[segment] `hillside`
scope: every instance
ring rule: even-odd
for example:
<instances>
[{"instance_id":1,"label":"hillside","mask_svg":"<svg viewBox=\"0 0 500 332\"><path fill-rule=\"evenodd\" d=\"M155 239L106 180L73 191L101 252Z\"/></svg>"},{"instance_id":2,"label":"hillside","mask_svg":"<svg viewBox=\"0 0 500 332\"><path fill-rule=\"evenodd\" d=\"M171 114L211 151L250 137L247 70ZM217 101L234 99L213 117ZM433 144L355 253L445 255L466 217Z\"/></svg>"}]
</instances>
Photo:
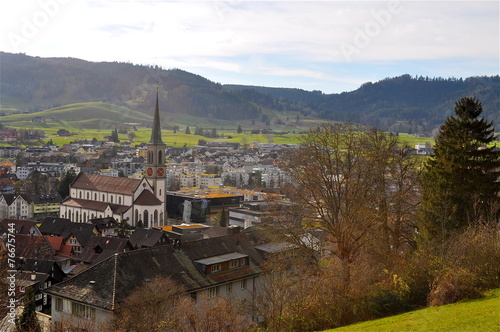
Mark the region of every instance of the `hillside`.
<instances>
[{"instance_id":1,"label":"hillside","mask_svg":"<svg viewBox=\"0 0 500 332\"><path fill-rule=\"evenodd\" d=\"M70 104L34 113L26 114L19 114L4 116L1 122L3 125L21 128L23 127L28 128L32 127L43 128L52 128L56 127L63 128L88 128L113 129L118 127L124 123L141 123L149 126L153 120L152 115L148 115L126 107L97 102L90 102L88 103L82 103Z\"/></svg>"},{"instance_id":2,"label":"hillside","mask_svg":"<svg viewBox=\"0 0 500 332\"><path fill-rule=\"evenodd\" d=\"M320 91L309 91L291 88L275 88L218 84L200 76L178 69L164 69L157 67L114 62L92 62L71 58L44 58L0 52L0 110L4 113L23 111L34 112L76 103L99 102L121 106L131 111L148 115L153 110L156 81L160 87L160 102L164 120L173 115L177 118L189 117L189 122L182 123L191 126L197 117L206 121L219 120L244 123L262 127L287 128L302 126L315 119L358 122L379 127L386 130L415 133L428 133L443 123L444 118L453 112L454 102L464 96L475 96L482 100L485 118L500 124L500 80L498 76L461 79L434 79L404 75L372 83L365 83L358 90L336 94L325 94ZM76 112L74 120L78 121L82 113Z\"/></svg>"},{"instance_id":3,"label":"hillside","mask_svg":"<svg viewBox=\"0 0 500 332\"><path fill-rule=\"evenodd\" d=\"M486 297L476 300L457 303L443 306L433 307L376 320L361 323L330 330L327 332L354 331L443 331L474 331L491 332L500 330L500 288L486 293Z\"/></svg>"}]
</instances>

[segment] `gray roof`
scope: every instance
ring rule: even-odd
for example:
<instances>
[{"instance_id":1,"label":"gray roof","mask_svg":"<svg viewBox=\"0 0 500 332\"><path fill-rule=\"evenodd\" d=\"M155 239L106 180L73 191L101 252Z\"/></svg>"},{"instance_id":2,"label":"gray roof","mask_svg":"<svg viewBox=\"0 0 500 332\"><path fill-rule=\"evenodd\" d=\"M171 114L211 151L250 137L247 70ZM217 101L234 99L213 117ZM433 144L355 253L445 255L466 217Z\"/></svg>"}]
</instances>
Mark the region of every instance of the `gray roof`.
<instances>
[{"instance_id":1,"label":"gray roof","mask_svg":"<svg viewBox=\"0 0 500 332\"><path fill-rule=\"evenodd\" d=\"M261 272L260 265L263 260L262 256L251 246L244 234L235 234L215 239L206 239L182 244L180 248L176 249L168 245L136 250L115 254L72 278L55 285L46 290L48 294L65 298L91 305L107 310L114 310L133 290L157 276L169 277L188 292L192 292L215 285L226 283L230 281L257 275ZM249 257L249 265L213 274L204 274L194 261L210 257L237 252Z\"/></svg>"},{"instance_id":2,"label":"gray roof","mask_svg":"<svg viewBox=\"0 0 500 332\"><path fill-rule=\"evenodd\" d=\"M197 263L205 265L208 265L220 263L232 260L241 258L248 257L248 255L237 253L239 252L234 252L226 254L225 254L194 261Z\"/></svg>"}]
</instances>

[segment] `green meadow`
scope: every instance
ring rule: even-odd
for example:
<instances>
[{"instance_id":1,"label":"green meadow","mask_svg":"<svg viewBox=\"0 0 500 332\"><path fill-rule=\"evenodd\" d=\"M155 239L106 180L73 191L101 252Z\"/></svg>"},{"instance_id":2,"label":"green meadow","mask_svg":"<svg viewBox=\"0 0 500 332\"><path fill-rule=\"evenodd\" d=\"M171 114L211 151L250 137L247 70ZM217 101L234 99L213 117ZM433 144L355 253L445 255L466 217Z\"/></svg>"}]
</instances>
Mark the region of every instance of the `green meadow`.
<instances>
[{"instance_id":1,"label":"green meadow","mask_svg":"<svg viewBox=\"0 0 500 332\"><path fill-rule=\"evenodd\" d=\"M39 112L28 114L12 114L0 117L0 124L11 128L41 130L45 132L46 138L36 141L15 143L24 146L34 146L42 144L51 139L53 143L59 146L66 144L72 141L97 139L102 140L116 128L127 128L128 132L133 132L135 136L132 144L149 142L151 129L146 126L152 123L153 117L128 107L96 102L88 102L65 105ZM200 139L210 142L215 140L248 144L255 142L289 144L294 144L298 143L299 132L314 128L324 122L317 119L300 117L299 121L295 121L298 115L294 113L283 114L262 110L270 118L290 119L283 125L270 127L277 132L288 133L267 135L260 134L254 135L250 134L252 129L268 127L261 122L248 120L232 121L209 118L203 118L182 114L172 114L165 112L161 114L163 128L173 128L177 126L179 130L162 130L163 141L170 146L178 147L196 145ZM211 131L214 127L220 137L216 139L208 138L191 134L187 136L184 132L188 125L192 134L196 126ZM429 138L416 137L406 134L399 134L399 140L411 146L421 143L434 142ZM56 134L59 129L65 129L71 132L71 136L61 137ZM128 134L118 134L121 142L130 141ZM238 124L242 127L243 133L237 134ZM125 125L128 123L139 123L143 125ZM1 145L9 145L2 141Z\"/></svg>"},{"instance_id":2,"label":"green meadow","mask_svg":"<svg viewBox=\"0 0 500 332\"><path fill-rule=\"evenodd\" d=\"M381 319L356 324L330 330L327 332L354 331L428 331L454 331L459 332L474 331L489 332L500 331L500 289L495 289L486 293L484 298L447 305L427 308Z\"/></svg>"}]
</instances>

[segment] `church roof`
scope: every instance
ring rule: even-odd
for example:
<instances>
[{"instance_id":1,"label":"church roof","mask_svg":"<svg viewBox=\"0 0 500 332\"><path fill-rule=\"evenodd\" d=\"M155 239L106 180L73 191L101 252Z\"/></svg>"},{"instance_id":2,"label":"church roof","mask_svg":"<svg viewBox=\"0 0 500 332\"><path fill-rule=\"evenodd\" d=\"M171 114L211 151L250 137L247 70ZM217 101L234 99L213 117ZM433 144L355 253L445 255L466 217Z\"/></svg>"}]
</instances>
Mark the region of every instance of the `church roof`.
<instances>
[{"instance_id":1,"label":"church roof","mask_svg":"<svg viewBox=\"0 0 500 332\"><path fill-rule=\"evenodd\" d=\"M154 115L154 119L151 138L149 144L164 144L161 137L161 130L160 123L159 108L158 91L157 89L156 98L156 103Z\"/></svg>"},{"instance_id":2,"label":"church roof","mask_svg":"<svg viewBox=\"0 0 500 332\"><path fill-rule=\"evenodd\" d=\"M141 205L160 205L162 204L160 200L151 192L148 190L143 190L141 193L134 202L134 204Z\"/></svg>"},{"instance_id":3,"label":"church roof","mask_svg":"<svg viewBox=\"0 0 500 332\"><path fill-rule=\"evenodd\" d=\"M81 172L79 174L70 187L77 189L82 189L99 191L104 192L117 193L131 195L135 190L142 180L137 179L133 179L124 177L118 177L108 176L93 174L88 174Z\"/></svg>"}]
</instances>

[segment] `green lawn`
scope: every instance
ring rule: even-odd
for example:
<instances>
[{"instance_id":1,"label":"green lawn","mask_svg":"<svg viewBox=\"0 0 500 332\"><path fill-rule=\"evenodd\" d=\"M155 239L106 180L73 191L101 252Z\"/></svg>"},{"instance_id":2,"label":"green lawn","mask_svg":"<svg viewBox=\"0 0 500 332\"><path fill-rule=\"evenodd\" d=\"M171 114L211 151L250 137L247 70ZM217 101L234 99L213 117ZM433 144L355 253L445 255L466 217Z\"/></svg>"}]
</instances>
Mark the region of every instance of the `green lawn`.
<instances>
[{"instance_id":1,"label":"green lawn","mask_svg":"<svg viewBox=\"0 0 500 332\"><path fill-rule=\"evenodd\" d=\"M428 308L399 315L371 321L356 324L340 328L329 330L327 331L426 331L478 331L483 332L496 331L500 331L500 288L487 292L485 297L477 300L463 302L442 306Z\"/></svg>"}]
</instances>

